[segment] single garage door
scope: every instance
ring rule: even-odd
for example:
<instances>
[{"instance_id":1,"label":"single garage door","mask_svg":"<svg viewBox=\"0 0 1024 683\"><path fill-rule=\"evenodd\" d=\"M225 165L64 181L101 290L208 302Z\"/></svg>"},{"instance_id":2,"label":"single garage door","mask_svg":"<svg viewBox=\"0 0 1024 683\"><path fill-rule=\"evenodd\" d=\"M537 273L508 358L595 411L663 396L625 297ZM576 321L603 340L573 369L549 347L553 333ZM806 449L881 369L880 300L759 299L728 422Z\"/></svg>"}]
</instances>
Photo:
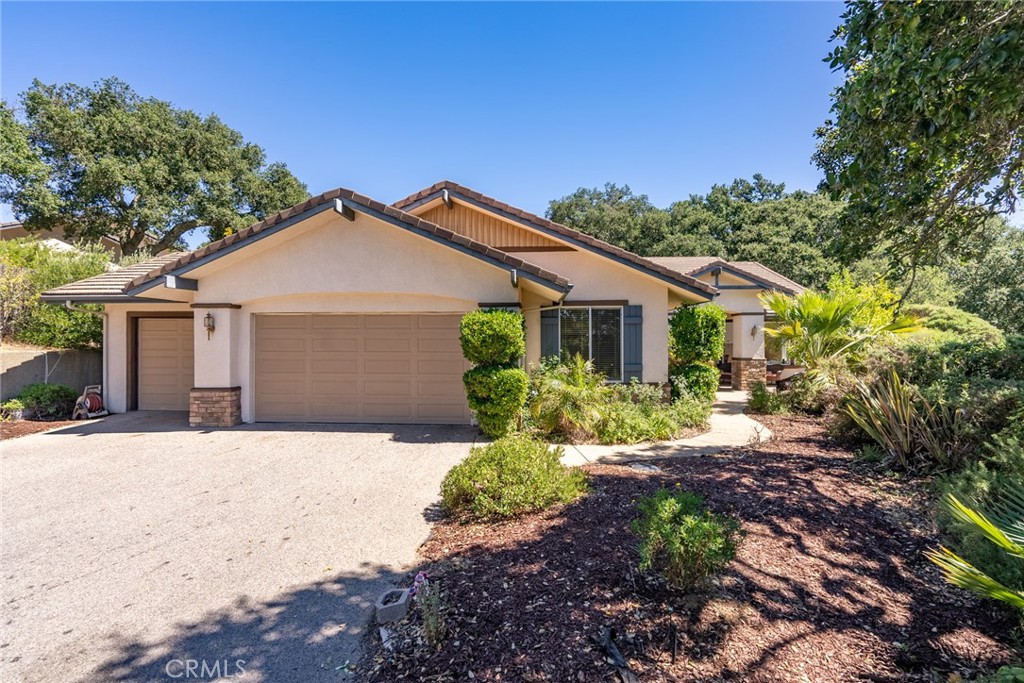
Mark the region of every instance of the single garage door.
<instances>
[{"instance_id":1,"label":"single garage door","mask_svg":"<svg viewBox=\"0 0 1024 683\"><path fill-rule=\"evenodd\" d=\"M192 318L139 318L138 323L138 410L188 410L189 393L194 379L194 335Z\"/></svg>"},{"instance_id":2,"label":"single garage door","mask_svg":"<svg viewBox=\"0 0 1024 683\"><path fill-rule=\"evenodd\" d=\"M459 343L459 314L384 315L309 315L256 315L255 356L255 414L259 421L410 423L465 424L470 418L460 375L470 366L463 359Z\"/></svg>"}]
</instances>

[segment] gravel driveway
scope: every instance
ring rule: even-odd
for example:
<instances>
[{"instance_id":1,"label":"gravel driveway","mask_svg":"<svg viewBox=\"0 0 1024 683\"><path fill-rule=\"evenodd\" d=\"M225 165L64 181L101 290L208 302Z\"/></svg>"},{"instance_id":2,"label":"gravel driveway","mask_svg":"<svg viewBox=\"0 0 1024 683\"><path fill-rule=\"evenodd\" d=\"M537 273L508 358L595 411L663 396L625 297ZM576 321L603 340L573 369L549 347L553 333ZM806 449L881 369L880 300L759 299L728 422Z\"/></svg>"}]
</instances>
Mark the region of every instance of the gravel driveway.
<instances>
[{"instance_id":1,"label":"gravel driveway","mask_svg":"<svg viewBox=\"0 0 1024 683\"><path fill-rule=\"evenodd\" d=\"M0 568L2 572L0 680L25 682L217 680L274 683L354 680L344 665L356 659L360 637L370 617L372 600L415 561L444 473L466 455L476 436L471 428L418 426L252 425L217 431L188 430L182 413L130 413L82 426L0 442Z\"/></svg>"}]
</instances>

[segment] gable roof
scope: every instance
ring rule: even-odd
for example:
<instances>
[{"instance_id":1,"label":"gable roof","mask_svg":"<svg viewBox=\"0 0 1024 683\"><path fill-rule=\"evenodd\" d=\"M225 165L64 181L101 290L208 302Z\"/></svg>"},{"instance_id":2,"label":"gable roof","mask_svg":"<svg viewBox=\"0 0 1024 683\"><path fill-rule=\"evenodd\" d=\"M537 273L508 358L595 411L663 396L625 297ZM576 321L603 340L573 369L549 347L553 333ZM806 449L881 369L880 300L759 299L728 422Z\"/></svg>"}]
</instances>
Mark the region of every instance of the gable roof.
<instances>
[{"instance_id":1,"label":"gable roof","mask_svg":"<svg viewBox=\"0 0 1024 683\"><path fill-rule=\"evenodd\" d=\"M88 290L92 296L117 297L133 297L161 283L164 276L182 274L325 210L353 210L370 215L509 271L516 271L517 275L540 283L554 290L566 293L573 287L566 278L487 245L463 236L378 201L344 188L336 188L277 213L253 225L191 252L175 253L108 274L113 276L101 282L95 282L100 276L48 291L42 295L45 300L79 299L72 289Z\"/></svg>"},{"instance_id":2,"label":"gable roof","mask_svg":"<svg viewBox=\"0 0 1024 683\"><path fill-rule=\"evenodd\" d=\"M805 291L805 287L760 263L751 261L736 261L730 262L714 257L648 257L653 261L678 271L695 277L716 268L720 268L762 285L767 289L775 289L791 294L798 294Z\"/></svg>"},{"instance_id":3,"label":"gable roof","mask_svg":"<svg viewBox=\"0 0 1024 683\"><path fill-rule=\"evenodd\" d=\"M707 283L638 255L579 231L510 205L449 180L443 180L394 203L394 207L407 211L435 200L446 191L452 196L486 211L490 211L515 222L524 223L528 226L547 234L556 236L564 240L692 292L710 300L719 291Z\"/></svg>"}]
</instances>

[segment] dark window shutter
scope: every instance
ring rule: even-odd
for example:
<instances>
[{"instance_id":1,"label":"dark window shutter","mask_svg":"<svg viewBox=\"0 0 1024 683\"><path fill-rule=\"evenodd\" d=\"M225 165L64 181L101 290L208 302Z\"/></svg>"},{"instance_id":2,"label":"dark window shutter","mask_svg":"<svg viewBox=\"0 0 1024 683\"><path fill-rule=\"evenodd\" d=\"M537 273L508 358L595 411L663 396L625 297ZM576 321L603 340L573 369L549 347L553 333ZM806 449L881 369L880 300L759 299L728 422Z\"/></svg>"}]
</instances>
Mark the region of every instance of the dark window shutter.
<instances>
[{"instance_id":1,"label":"dark window shutter","mask_svg":"<svg viewBox=\"0 0 1024 683\"><path fill-rule=\"evenodd\" d=\"M559 309L548 309L540 311L541 317L541 357L559 356Z\"/></svg>"},{"instance_id":2,"label":"dark window shutter","mask_svg":"<svg viewBox=\"0 0 1024 683\"><path fill-rule=\"evenodd\" d=\"M623 381L628 382L635 377L639 381L643 381L642 372L642 305L628 305L623 308L624 319L623 324L623 358L624 362L623 373Z\"/></svg>"}]
</instances>

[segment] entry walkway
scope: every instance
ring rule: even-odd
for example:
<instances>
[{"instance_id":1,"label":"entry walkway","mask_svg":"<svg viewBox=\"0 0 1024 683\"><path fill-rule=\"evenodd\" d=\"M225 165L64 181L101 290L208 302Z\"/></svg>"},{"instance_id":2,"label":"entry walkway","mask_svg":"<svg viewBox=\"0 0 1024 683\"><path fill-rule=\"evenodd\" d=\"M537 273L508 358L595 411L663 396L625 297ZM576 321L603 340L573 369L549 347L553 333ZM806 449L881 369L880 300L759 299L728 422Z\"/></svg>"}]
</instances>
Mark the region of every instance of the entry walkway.
<instances>
[{"instance_id":1,"label":"entry walkway","mask_svg":"<svg viewBox=\"0 0 1024 683\"><path fill-rule=\"evenodd\" d=\"M567 465L576 466L591 463L612 464L670 457L681 457L706 455L771 439L770 429L744 414L748 394L743 391L730 390L718 392L710 421L710 430L694 437L665 442L610 446L592 444L586 445L566 445L562 462Z\"/></svg>"}]
</instances>

